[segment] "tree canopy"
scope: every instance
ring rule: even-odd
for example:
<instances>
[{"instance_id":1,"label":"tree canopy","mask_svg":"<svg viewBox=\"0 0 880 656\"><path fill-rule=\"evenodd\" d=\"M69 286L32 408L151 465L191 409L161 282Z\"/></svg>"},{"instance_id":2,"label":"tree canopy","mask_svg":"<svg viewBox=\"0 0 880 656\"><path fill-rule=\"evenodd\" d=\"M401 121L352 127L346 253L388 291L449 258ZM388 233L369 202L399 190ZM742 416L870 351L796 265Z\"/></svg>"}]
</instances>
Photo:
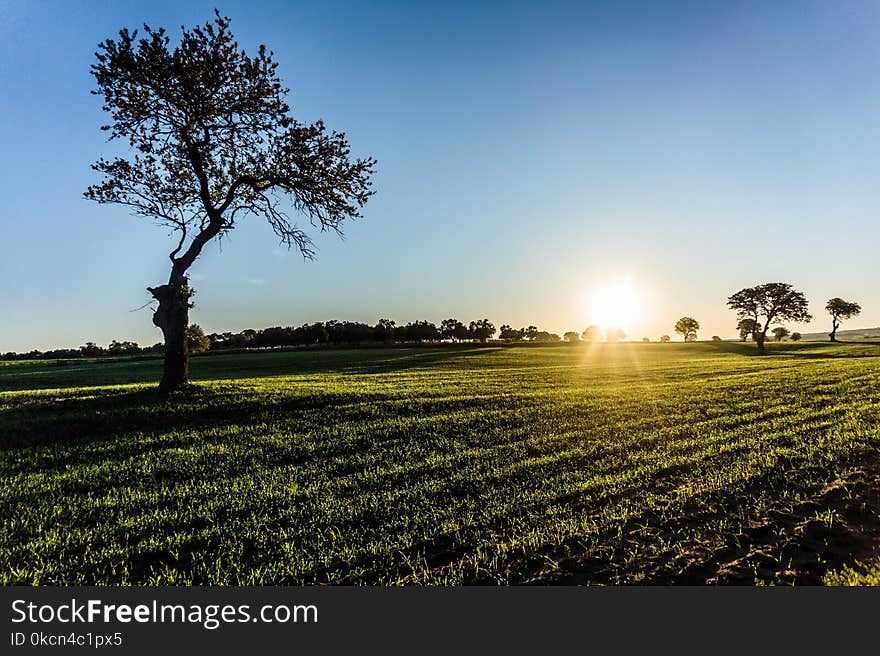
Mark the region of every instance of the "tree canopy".
<instances>
[{"instance_id":1,"label":"tree canopy","mask_svg":"<svg viewBox=\"0 0 880 656\"><path fill-rule=\"evenodd\" d=\"M674 326L674 331L682 335L684 341L689 342L697 341L697 332L701 326L696 319L686 316L679 319Z\"/></svg>"},{"instance_id":2,"label":"tree canopy","mask_svg":"<svg viewBox=\"0 0 880 656\"><path fill-rule=\"evenodd\" d=\"M807 299L802 292L795 290L790 283L773 282L742 289L728 298L727 305L736 312L739 320L750 319L755 322L753 335L757 344L759 354L765 354L765 343L767 331L772 324L787 321L808 322L812 317L809 312Z\"/></svg>"},{"instance_id":3,"label":"tree canopy","mask_svg":"<svg viewBox=\"0 0 880 656\"><path fill-rule=\"evenodd\" d=\"M789 329L783 326L778 326L773 328L772 332L776 341L782 341L786 337L790 335Z\"/></svg>"},{"instance_id":4,"label":"tree canopy","mask_svg":"<svg viewBox=\"0 0 880 656\"><path fill-rule=\"evenodd\" d=\"M121 30L118 38L101 42L91 71L97 84L92 93L103 97L103 109L110 114L110 123L102 127L112 140L125 140L134 155L100 160L92 166L104 179L86 189L85 197L99 203L118 203L173 230L177 244L169 254L171 268L168 283L148 290L160 302L153 321L163 331L167 348L162 388L173 389L187 382L187 348L186 329L191 296L186 273L208 242L229 233L247 215L264 218L284 245L298 249L307 259L314 255L313 239L289 216L290 209L306 217L313 228L341 232L344 221L360 217L360 210L372 194L371 179L376 161L371 158L353 159L344 133L327 130L322 120L306 124L294 119L286 99L288 92L278 76L274 53L261 44L253 56L239 47L230 30L230 20L216 12L214 20L191 29L183 28L179 42L173 46L165 31L145 25L140 40L137 31Z\"/></svg>"},{"instance_id":5,"label":"tree canopy","mask_svg":"<svg viewBox=\"0 0 880 656\"><path fill-rule=\"evenodd\" d=\"M836 338L837 331L842 321L847 320L859 315L861 311L861 307L858 303L846 301L838 297L829 300L826 304L825 308L832 318L832 331L829 335L831 341L837 341Z\"/></svg>"}]
</instances>

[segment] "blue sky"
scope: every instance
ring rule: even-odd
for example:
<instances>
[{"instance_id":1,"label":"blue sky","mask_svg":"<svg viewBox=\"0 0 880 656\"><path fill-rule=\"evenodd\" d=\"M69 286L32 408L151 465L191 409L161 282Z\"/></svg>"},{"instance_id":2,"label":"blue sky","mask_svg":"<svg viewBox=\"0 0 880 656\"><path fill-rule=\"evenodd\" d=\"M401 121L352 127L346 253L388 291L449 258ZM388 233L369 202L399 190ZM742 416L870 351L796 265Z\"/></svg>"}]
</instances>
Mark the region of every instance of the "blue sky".
<instances>
[{"instance_id":1,"label":"blue sky","mask_svg":"<svg viewBox=\"0 0 880 656\"><path fill-rule=\"evenodd\" d=\"M587 300L597 288L626 278L646 304L629 336L657 338L685 313L702 321L701 336L735 334L735 316L724 307L727 295L747 285L776 280L790 281L807 294L816 319L801 331L826 330L823 302L835 295L861 302L865 312L847 327L880 326L877 253L880 219L880 9L878 3L634 3L321 3L228 1L220 5L244 48L264 43L276 52L295 112L303 121L324 117L329 127L347 132L356 154L378 158L377 193L344 241L321 234L316 262L283 250L266 224L248 220L220 248L210 246L192 269L197 305L191 317L210 332L338 318L367 321L489 317L495 324L536 325L553 331L582 330L591 318ZM163 230L119 207L91 205L80 194L95 178L89 164L116 149L97 128L104 122L89 70L97 43L123 27L192 25L208 19L216 2L0 2L0 231L0 295L5 319L0 325L0 352L126 339L149 345L161 339L146 310L132 311L150 300L144 287L165 281L172 241Z\"/></svg>"}]
</instances>

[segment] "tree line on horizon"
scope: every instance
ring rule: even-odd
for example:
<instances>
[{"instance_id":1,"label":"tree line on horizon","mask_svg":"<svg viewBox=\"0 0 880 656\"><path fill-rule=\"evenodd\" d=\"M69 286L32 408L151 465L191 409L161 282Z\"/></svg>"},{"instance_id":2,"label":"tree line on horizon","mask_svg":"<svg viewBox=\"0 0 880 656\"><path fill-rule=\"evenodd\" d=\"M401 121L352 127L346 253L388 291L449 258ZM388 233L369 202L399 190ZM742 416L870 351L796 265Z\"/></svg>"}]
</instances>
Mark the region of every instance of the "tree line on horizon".
<instances>
[{"instance_id":1,"label":"tree line on horizon","mask_svg":"<svg viewBox=\"0 0 880 656\"><path fill-rule=\"evenodd\" d=\"M463 343L485 343L490 340L511 343L560 343L594 342L604 339L599 326L591 325L581 332L567 331L563 336L539 329L536 325L516 329L506 323L497 330L492 322L485 318L464 323L454 318L443 319L439 325L425 319L399 325L394 320L382 318L374 326L361 322L332 320L324 322L305 323L297 327L271 327L260 330L246 329L238 333L228 332L206 334L198 324L190 324L186 331L188 351L194 353L240 349L310 346L360 346L386 344ZM770 326L785 320L810 321L805 296L786 283L770 283L740 290L728 299L728 305L737 311L737 328L741 342L751 339L757 343L759 353L765 353L764 344L769 330L776 341L801 339L801 334L780 325L770 330ZM78 348L56 349L45 351L33 350L26 353L7 352L0 355L0 359L45 359L162 354L166 348L162 342L142 347L133 341L113 340L106 349L90 341ZM834 342L841 323L861 314L860 304L834 297L824 307L833 320L830 341ZM701 325L694 317L684 316L675 323L674 332L682 336L684 342L696 342ZM615 342L625 339L626 335L622 329L612 327L605 330L604 341ZM658 339L662 343L671 342L670 336L665 334ZM714 335L712 341L721 341L721 337ZM641 341L650 342L650 338L644 336Z\"/></svg>"}]
</instances>

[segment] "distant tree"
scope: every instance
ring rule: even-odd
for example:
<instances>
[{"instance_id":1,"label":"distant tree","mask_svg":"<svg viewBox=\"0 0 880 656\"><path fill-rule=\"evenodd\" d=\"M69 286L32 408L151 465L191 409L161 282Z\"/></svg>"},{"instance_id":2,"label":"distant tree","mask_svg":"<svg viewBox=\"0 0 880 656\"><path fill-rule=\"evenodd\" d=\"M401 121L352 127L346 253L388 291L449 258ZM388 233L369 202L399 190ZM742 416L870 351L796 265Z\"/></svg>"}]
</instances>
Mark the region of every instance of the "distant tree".
<instances>
[{"instance_id":1,"label":"distant tree","mask_svg":"<svg viewBox=\"0 0 880 656\"><path fill-rule=\"evenodd\" d=\"M140 349L137 343L130 341L122 341L112 340L108 348L108 352L112 355L131 355L139 353Z\"/></svg>"},{"instance_id":2,"label":"distant tree","mask_svg":"<svg viewBox=\"0 0 880 656\"><path fill-rule=\"evenodd\" d=\"M440 339L440 331L434 323L425 320L421 320L409 324L405 327L406 331L406 341L416 342L419 343L436 341Z\"/></svg>"},{"instance_id":3,"label":"distant tree","mask_svg":"<svg viewBox=\"0 0 880 656\"><path fill-rule=\"evenodd\" d=\"M606 340L609 342L616 342L624 339L626 335L623 329L619 327L613 327L607 329L606 334Z\"/></svg>"},{"instance_id":4,"label":"distant tree","mask_svg":"<svg viewBox=\"0 0 880 656\"><path fill-rule=\"evenodd\" d=\"M530 341L538 343L556 342L561 341L560 335L546 331L538 331L533 333Z\"/></svg>"},{"instance_id":5,"label":"distant tree","mask_svg":"<svg viewBox=\"0 0 880 656\"><path fill-rule=\"evenodd\" d=\"M792 332L790 336L790 340L793 341L799 341L803 338L800 332Z\"/></svg>"},{"instance_id":6,"label":"distant tree","mask_svg":"<svg viewBox=\"0 0 880 656\"><path fill-rule=\"evenodd\" d=\"M440 334L443 339L450 339L456 341L462 341L468 337L468 329L463 323L453 318L442 320L440 328Z\"/></svg>"},{"instance_id":7,"label":"distant tree","mask_svg":"<svg viewBox=\"0 0 880 656\"><path fill-rule=\"evenodd\" d=\"M836 336L841 321L850 319L859 315L861 311L861 307L858 303L846 301L840 298L836 297L828 301L825 308L832 318L832 331L829 335L832 342L837 341Z\"/></svg>"},{"instance_id":8,"label":"distant tree","mask_svg":"<svg viewBox=\"0 0 880 656\"><path fill-rule=\"evenodd\" d=\"M103 354L104 350L93 342L87 342L85 345L81 346L79 350L83 356L88 357L96 357Z\"/></svg>"},{"instance_id":9,"label":"distant tree","mask_svg":"<svg viewBox=\"0 0 880 656\"><path fill-rule=\"evenodd\" d=\"M711 339L712 339L712 341L718 342L722 341L722 339L721 337L717 335L713 335Z\"/></svg>"},{"instance_id":10,"label":"distant tree","mask_svg":"<svg viewBox=\"0 0 880 656\"><path fill-rule=\"evenodd\" d=\"M757 324L754 319L746 317L747 318L740 319L737 324L737 329L739 333L741 341L745 342L749 336L754 334L757 328Z\"/></svg>"},{"instance_id":11,"label":"distant tree","mask_svg":"<svg viewBox=\"0 0 880 656\"><path fill-rule=\"evenodd\" d=\"M375 159L352 160L345 134L327 131L322 121L304 125L291 116L273 53L261 45L254 57L244 53L230 32L230 20L215 12L216 18L202 27L184 28L179 42L173 49L164 30L144 26L144 38L124 28L117 39L101 41L91 71L96 81L95 94L103 97L103 109L110 113L109 138L125 140L135 154L127 158L99 159L92 168L104 177L84 193L92 201L125 205L136 215L148 217L180 236L169 256L171 263L168 283L147 289L159 303L152 320L165 336L165 358L160 390L168 392L188 383L188 316L193 293L186 273L210 241L224 237L236 227L236 220L248 215L263 216L283 243L310 258L314 253L310 237L293 223L285 210L289 207L307 216L314 226L340 232L345 220L360 217L360 210L372 194L370 185Z\"/></svg>"},{"instance_id":12,"label":"distant tree","mask_svg":"<svg viewBox=\"0 0 880 656\"><path fill-rule=\"evenodd\" d=\"M580 341L580 333L573 331L564 332L563 339L566 342L572 342L572 343Z\"/></svg>"},{"instance_id":13,"label":"distant tree","mask_svg":"<svg viewBox=\"0 0 880 656\"><path fill-rule=\"evenodd\" d=\"M740 320L749 318L755 321L754 338L757 344L759 354L764 355L766 335L770 325L784 321L808 322L812 317L808 311L808 303L804 293L794 290L791 284L776 282L742 289L729 297L727 303L730 308L735 310Z\"/></svg>"},{"instance_id":14,"label":"distant tree","mask_svg":"<svg viewBox=\"0 0 880 656\"><path fill-rule=\"evenodd\" d=\"M205 334L202 328L197 324L190 324L187 329L186 336L188 349L190 353L197 353L207 351L210 347L211 342Z\"/></svg>"},{"instance_id":15,"label":"distant tree","mask_svg":"<svg viewBox=\"0 0 880 656\"><path fill-rule=\"evenodd\" d=\"M665 334L660 336L660 342L662 343L667 343L671 341L670 336Z\"/></svg>"},{"instance_id":16,"label":"distant tree","mask_svg":"<svg viewBox=\"0 0 880 656\"><path fill-rule=\"evenodd\" d=\"M583 331L582 335L583 341L597 341L600 337L600 331L599 327L594 325L590 325Z\"/></svg>"},{"instance_id":17,"label":"distant tree","mask_svg":"<svg viewBox=\"0 0 880 656\"><path fill-rule=\"evenodd\" d=\"M778 326L771 331L773 333L775 341L781 341L791 333L786 327L782 326Z\"/></svg>"},{"instance_id":18,"label":"distant tree","mask_svg":"<svg viewBox=\"0 0 880 656\"><path fill-rule=\"evenodd\" d=\"M641 342L648 343L651 341L649 337L643 337Z\"/></svg>"},{"instance_id":19,"label":"distant tree","mask_svg":"<svg viewBox=\"0 0 880 656\"><path fill-rule=\"evenodd\" d=\"M674 326L674 331L682 335L685 342L692 342L697 340L697 332L701 326L695 318L685 316L679 319Z\"/></svg>"},{"instance_id":20,"label":"distant tree","mask_svg":"<svg viewBox=\"0 0 880 656\"><path fill-rule=\"evenodd\" d=\"M386 343L390 343L394 341L394 333L396 325L396 321L384 318L380 318L373 330L375 340Z\"/></svg>"},{"instance_id":21,"label":"distant tree","mask_svg":"<svg viewBox=\"0 0 880 656\"><path fill-rule=\"evenodd\" d=\"M524 337L530 341L534 341L535 337L539 332L538 327L531 325L524 329Z\"/></svg>"},{"instance_id":22,"label":"distant tree","mask_svg":"<svg viewBox=\"0 0 880 656\"><path fill-rule=\"evenodd\" d=\"M481 343L485 343L489 339L495 334L496 330L493 324L487 319L478 320L470 322L469 329L469 336L473 339L479 340Z\"/></svg>"},{"instance_id":23,"label":"distant tree","mask_svg":"<svg viewBox=\"0 0 880 656\"><path fill-rule=\"evenodd\" d=\"M506 324L501 326L499 333L499 338L506 341L521 341L524 336L524 329L515 329Z\"/></svg>"}]
</instances>

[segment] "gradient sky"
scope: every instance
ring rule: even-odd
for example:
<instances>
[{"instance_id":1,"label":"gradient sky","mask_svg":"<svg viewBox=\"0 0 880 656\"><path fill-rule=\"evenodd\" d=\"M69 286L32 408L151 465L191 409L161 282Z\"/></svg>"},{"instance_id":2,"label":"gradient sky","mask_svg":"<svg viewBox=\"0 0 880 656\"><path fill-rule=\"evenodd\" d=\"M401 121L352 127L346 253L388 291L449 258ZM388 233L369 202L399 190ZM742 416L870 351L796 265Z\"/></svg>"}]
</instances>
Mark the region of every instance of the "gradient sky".
<instances>
[{"instance_id":1,"label":"gradient sky","mask_svg":"<svg viewBox=\"0 0 880 656\"><path fill-rule=\"evenodd\" d=\"M633 338L671 333L676 318L691 314L703 323L702 337L735 335L735 317L724 305L728 295L745 286L782 279L807 293L815 319L800 331L827 330L824 302L834 295L861 302L864 314L843 328L880 326L877 248L880 219L880 4L852 2L557 3L241 2L220 3L242 46L253 51L260 42L275 50L296 116L347 132L355 153L378 158L377 191L360 223L348 225L346 241L320 234L318 260L309 263L281 248L267 225L249 219L222 244L209 247L192 269L197 304L191 317L209 332L338 319L367 321L489 317L497 326L536 324L551 331L582 330L591 320L587 299L601 286L628 278L646 302L642 319L628 331ZM123 27L192 25L209 19L214 2L0 2L0 299L0 351L39 349L126 338L148 345L162 338L142 306L150 298L144 287L166 281L172 241L165 231L119 207L90 204L80 194L96 178L89 165L115 149L97 128L105 122L89 71L97 43Z\"/></svg>"}]
</instances>

